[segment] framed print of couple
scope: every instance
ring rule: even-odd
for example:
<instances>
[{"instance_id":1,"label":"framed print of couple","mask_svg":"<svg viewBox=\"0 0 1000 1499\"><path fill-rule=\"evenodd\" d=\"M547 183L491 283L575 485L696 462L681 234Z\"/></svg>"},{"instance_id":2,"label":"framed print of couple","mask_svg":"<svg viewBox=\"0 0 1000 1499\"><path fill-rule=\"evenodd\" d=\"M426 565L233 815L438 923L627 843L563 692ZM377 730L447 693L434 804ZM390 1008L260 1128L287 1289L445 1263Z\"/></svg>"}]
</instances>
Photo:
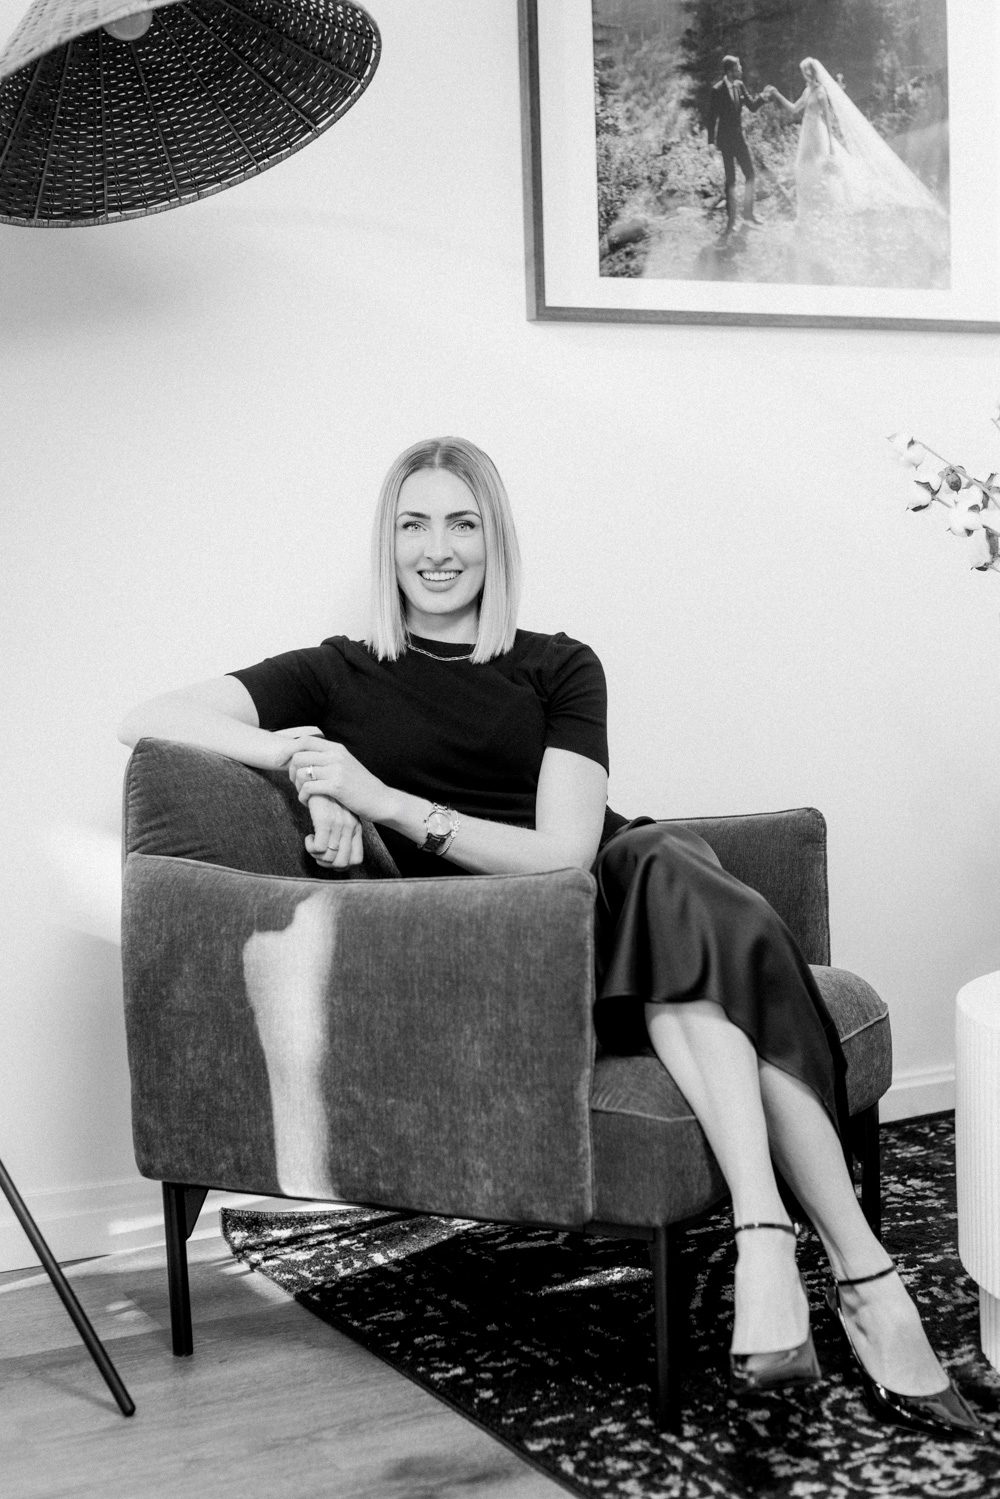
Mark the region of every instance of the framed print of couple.
<instances>
[{"instance_id":1,"label":"framed print of couple","mask_svg":"<svg viewBox=\"0 0 1000 1499\"><path fill-rule=\"evenodd\" d=\"M529 318L1000 330L1000 5L988 0L520 0Z\"/></svg>"}]
</instances>

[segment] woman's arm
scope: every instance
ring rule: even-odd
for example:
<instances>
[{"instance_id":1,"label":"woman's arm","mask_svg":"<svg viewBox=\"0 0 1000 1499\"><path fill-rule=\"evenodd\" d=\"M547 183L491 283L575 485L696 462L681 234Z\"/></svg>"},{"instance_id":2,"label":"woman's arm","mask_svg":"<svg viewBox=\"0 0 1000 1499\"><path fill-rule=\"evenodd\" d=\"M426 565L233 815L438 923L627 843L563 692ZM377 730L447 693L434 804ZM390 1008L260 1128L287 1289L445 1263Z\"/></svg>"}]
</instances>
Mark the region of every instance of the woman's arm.
<instances>
[{"instance_id":1,"label":"woman's arm","mask_svg":"<svg viewBox=\"0 0 1000 1499\"><path fill-rule=\"evenodd\" d=\"M544 751L536 797L536 827L530 830L461 815L460 826L444 857L473 873L530 873L575 866L589 868L596 855L602 830L607 791L607 775L601 764L570 751L552 748ZM343 746L324 741L297 750L288 769L304 801L316 796L331 797L356 813L409 838L418 848L426 838L425 820L432 807L431 801L387 786L363 767Z\"/></svg>"},{"instance_id":2,"label":"woman's arm","mask_svg":"<svg viewBox=\"0 0 1000 1499\"><path fill-rule=\"evenodd\" d=\"M764 92L771 99L779 103L790 116L798 116L804 112L808 96L808 87L802 94L798 100L794 103L785 98L773 85L768 85Z\"/></svg>"},{"instance_id":3,"label":"woman's arm","mask_svg":"<svg viewBox=\"0 0 1000 1499\"><path fill-rule=\"evenodd\" d=\"M305 726L276 733L260 729L256 706L246 687L235 677L223 676L163 694L139 705L128 713L119 728L118 738L131 748L143 737L155 737L214 751L256 768L277 769L286 765L304 736L319 736L322 732L315 726Z\"/></svg>"},{"instance_id":4,"label":"woman's arm","mask_svg":"<svg viewBox=\"0 0 1000 1499\"><path fill-rule=\"evenodd\" d=\"M155 737L216 752L258 769L279 769L285 766L306 738L322 736L318 726L303 726L274 733L260 729L258 712L248 689L234 676L222 676L159 696L137 706L127 714L118 731L118 738L131 748L143 737ZM306 837L305 848L322 867L343 869L364 861L360 823L350 812L329 798L316 796L309 807L314 831Z\"/></svg>"}]
</instances>

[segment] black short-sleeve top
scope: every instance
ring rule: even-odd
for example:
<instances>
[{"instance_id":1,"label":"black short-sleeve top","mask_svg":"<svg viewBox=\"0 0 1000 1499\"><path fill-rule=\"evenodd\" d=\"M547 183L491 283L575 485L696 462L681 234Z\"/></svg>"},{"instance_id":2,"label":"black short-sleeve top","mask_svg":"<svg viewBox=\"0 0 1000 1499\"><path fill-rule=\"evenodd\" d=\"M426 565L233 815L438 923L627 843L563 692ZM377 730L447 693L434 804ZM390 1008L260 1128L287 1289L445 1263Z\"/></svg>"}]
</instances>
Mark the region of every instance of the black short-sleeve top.
<instances>
[{"instance_id":1,"label":"black short-sleeve top","mask_svg":"<svg viewBox=\"0 0 1000 1499\"><path fill-rule=\"evenodd\" d=\"M458 813L533 828L536 790L543 753L549 747L573 751L608 768L606 679L600 661L590 647L561 633L552 636L518 629L512 648L489 662L475 665L464 659L470 648L410 636L413 648L395 661L378 660L365 644L335 635L316 647L288 652L231 673L247 688L256 706L260 727L273 731L315 723L326 738L340 743L385 784L455 809ZM403 874L462 873L446 861L420 853L408 839L380 829ZM605 837L625 820L610 812Z\"/></svg>"}]
</instances>

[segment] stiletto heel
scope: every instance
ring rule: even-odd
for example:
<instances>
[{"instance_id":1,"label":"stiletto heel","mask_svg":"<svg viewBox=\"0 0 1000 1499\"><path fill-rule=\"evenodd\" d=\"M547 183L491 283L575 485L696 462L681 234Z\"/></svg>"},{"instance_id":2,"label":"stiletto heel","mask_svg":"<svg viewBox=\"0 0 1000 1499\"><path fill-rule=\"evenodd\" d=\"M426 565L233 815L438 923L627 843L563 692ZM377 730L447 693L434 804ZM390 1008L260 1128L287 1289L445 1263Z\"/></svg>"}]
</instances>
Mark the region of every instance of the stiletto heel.
<instances>
[{"instance_id":1,"label":"stiletto heel","mask_svg":"<svg viewBox=\"0 0 1000 1499\"><path fill-rule=\"evenodd\" d=\"M732 1393L738 1396L753 1394L764 1390L814 1384L822 1378L821 1372L810 1329L804 1342L794 1347L765 1354L730 1354L730 1386ZM738 1225L733 1233L762 1229L775 1229L798 1237L794 1227L781 1223L757 1222Z\"/></svg>"},{"instance_id":2,"label":"stiletto heel","mask_svg":"<svg viewBox=\"0 0 1000 1499\"><path fill-rule=\"evenodd\" d=\"M950 1379L943 1390L927 1396L909 1396L898 1393L877 1382L866 1369L853 1342L840 1299L839 1288L863 1284L883 1278L895 1272L895 1265L868 1276L836 1280L827 1292L828 1305L838 1318L853 1358L861 1376L863 1392L870 1410L878 1419L924 1433L948 1437L982 1438L985 1434L973 1412Z\"/></svg>"}]
</instances>

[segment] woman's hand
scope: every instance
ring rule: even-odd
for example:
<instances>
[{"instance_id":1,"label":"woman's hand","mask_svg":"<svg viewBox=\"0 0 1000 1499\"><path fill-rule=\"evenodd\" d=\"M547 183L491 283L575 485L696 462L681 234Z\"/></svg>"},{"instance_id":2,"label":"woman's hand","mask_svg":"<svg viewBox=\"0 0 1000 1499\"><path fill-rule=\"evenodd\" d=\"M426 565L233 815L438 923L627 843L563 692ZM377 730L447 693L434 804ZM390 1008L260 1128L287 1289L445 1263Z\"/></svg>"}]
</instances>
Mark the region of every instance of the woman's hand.
<instances>
[{"instance_id":1,"label":"woman's hand","mask_svg":"<svg viewBox=\"0 0 1000 1499\"><path fill-rule=\"evenodd\" d=\"M289 762L293 754L307 741L313 739L322 740L322 730L317 726L310 725L288 728L273 732L272 739L279 745L278 752L280 757L275 764L276 769L284 768Z\"/></svg>"},{"instance_id":2,"label":"woman's hand","mask_svg":"<svg viewBox=\"0 0 1000 1499\"><path fill-rule=\"evenodd\" d=\"M306 802L317 796L333 799L354 814L375 821L385 821L392 813L396 798L394 792L362 765L343 745L313 737L293 754L288 762L289 774L299 793L299 801Z\"/></svg>"},{"instance_id":3,"label":"woman's hand","mask_svg":"<svg viewBox=\"0 0 1000 1499\"><path fill-rule=\"evenodd\" d=\"M364 856L361 825L357 817L337 802L323 795L315 795L307 800L314 831L305 838L305 848L321 867L344 869L362 863Z\"/></svg>"}]
</instances>

